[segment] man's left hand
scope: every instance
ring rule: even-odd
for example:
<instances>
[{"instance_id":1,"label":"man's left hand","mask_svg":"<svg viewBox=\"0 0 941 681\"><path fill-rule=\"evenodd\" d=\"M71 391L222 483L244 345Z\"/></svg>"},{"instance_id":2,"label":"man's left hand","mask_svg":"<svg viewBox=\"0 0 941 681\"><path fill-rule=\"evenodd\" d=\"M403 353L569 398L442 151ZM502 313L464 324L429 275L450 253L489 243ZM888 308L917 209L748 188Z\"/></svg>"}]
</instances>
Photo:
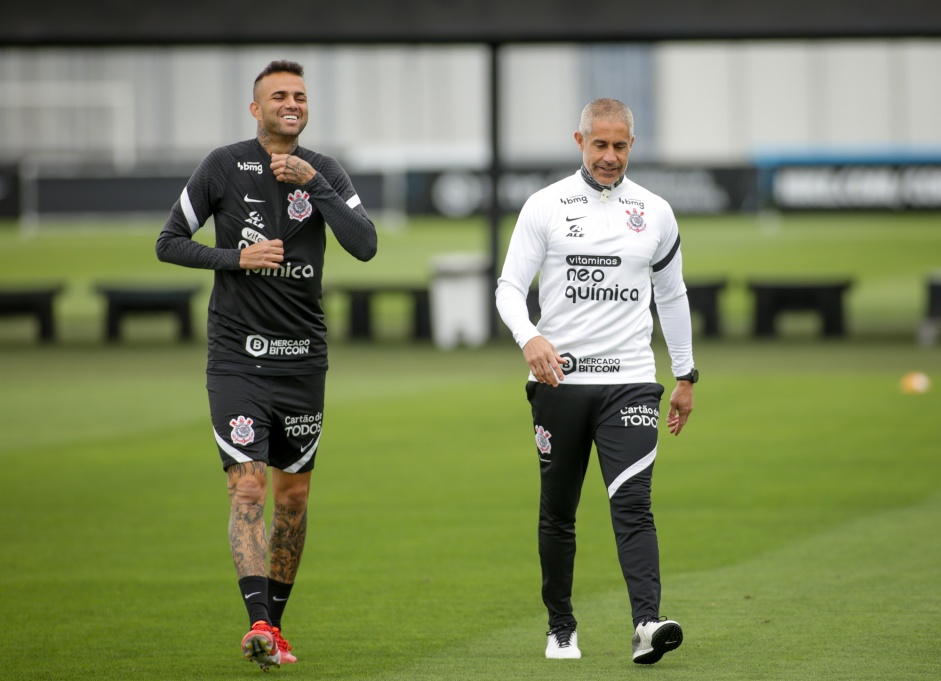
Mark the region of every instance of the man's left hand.
<instances>
[{"instance_id":1,"label":"man's left hand","mask_svg":"<svg viewBox=\"0 0 941 681\"><path fill-rule=\"evenodd\" d=\"M693 410L693 385L691 382L680 380L670 396L670 406L667 418L667 424L671 433L675 436L679 434L687 422L689 416Z\"/></svg>"}]
</instances>

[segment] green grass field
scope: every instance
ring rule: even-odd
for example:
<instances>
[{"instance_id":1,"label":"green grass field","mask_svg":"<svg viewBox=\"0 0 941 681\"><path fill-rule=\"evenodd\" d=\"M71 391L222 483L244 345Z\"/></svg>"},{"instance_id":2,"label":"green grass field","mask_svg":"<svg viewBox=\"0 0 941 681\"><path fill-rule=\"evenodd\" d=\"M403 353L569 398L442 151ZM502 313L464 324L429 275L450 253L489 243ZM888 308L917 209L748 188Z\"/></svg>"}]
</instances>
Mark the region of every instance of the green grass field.
<instances>
[{"instance_id":1,"label":"green grass field","mask_svg":"<svg viewBox=\"0 0 941 681\"><path fill-rule=\"evenodd\" d=\"M823 219L810 217L777 224L697 220L683 231L688 277L722 275L732 282L722 305L729 331L719 340L696 339L696 360L703 373L692 421L680 438L662 437L653 493L663 564L663 612L684 624L684 645L651 669L630 663L630 616L597 465L591 466L580 511L575 593L582 661L547 661L535 532L538 473L523 385L526 372L518 349L504 339L484 348L445 352L401 341L396 303L385 305L381 343L344 343L342 310L336 310L323 439L314 478L308 548L284 625L301 663L270 672L274 676L343 680L483 679L929 679L941 677L941 348L915 345L925 277L941 260L938 215ZM127 342L112 346L100 343L100 306L90 286L97 280L207 281L204 275L151 262L154 231L143 229L117 233L53 231L28 239L0 229L1 282L60 279L69 283L60 305L62 341L36 347L29 323L0 319L0 409L6 425L0 447L6 489L0 499L0 613L7 630L2 679L233 679L261 674L239 658L238 644L247 624L226 542L227 497L206 413L203 342L183 346L172 341L173 327L158 320L131 323ZM795 316L778 340L755 343L747 337L749 302L740 284L752 274L808 276L829 272L854 276L849 339L819 342L814 321ZM381 255L369 265L334 256L327 278L426 279L428 259L434 252L485 248L479 223L423 224L380 236ZM901 394L898 379L911 369L925 371L936 384L927 394ZM656 347L663 382L668 383L667 356L658 337Z\"/></svg>"}]
</instances>

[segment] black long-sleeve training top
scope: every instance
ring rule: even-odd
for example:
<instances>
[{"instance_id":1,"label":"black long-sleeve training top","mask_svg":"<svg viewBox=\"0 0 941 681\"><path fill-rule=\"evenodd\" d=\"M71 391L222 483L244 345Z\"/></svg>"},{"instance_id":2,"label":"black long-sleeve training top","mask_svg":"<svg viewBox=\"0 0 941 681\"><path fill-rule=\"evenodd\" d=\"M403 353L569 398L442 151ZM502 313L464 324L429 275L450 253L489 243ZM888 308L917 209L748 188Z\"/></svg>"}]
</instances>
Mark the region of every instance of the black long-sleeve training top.
<instances>
[{"instance_id":1,"label":"black long-sleeve training top","mask_svg":"<svg viewBox=\"0 0 941 681\"><path fill-rule=\"evenodd\" d=\"M251 371L273 375L318 373L327 370L326 328L322 304L322 276L328 223L341 246L356 258L365 261L373 258L377 249L377 233L343 167L333 158L298 147L293 153L314 167L318 175L301 187L277 181L270 169L271 158L256 138L219 148L209 154L190 178L158 238L155 249L160 260L184 266L214 270L214 283L208 310L208 371ZM262 240L282 239L285 257L279 269L240 270L239 250ZM191 239L212 215L215 222L215 247L209 247Z\"/></svg>"}]
</instances>

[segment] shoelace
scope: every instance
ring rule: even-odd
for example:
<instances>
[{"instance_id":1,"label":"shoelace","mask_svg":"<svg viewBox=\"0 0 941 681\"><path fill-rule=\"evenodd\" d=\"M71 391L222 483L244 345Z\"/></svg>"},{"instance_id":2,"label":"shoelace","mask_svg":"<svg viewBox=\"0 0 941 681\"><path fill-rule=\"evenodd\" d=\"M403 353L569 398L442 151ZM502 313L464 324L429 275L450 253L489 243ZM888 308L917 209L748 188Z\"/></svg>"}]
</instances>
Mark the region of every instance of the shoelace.
<instances>
[{"instance_id":1,"label":"shoelace","mask_svg":"<svg viewBox=\"0 0 941 681\"><path fill-rule=\"evenodd\" d=\"M277 646L279 651L290 651L292 647L287 640L282 637L280 630L274 628L274 635Z\"/></svg>"},{"instance_id":2,"label":"shoelace","mask_svg":"<svg viewBox=\"0 0 941 681\"><path fill-rule=\"evenodd\" d=\"M575 627L567 626L560 626L550 630L547 634L555 636L558 646L561 648L569 647L571 644L571 637L576 630Z\"/></svg>"}]
</instances>

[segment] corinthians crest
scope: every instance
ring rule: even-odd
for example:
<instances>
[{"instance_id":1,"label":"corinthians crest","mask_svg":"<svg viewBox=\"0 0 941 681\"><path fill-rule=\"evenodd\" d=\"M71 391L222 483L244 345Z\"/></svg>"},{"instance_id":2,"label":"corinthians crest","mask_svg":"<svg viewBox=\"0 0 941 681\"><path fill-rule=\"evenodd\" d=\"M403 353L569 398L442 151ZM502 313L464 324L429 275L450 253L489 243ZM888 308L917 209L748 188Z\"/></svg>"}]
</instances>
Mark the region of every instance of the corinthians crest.
<instances>
[{"instance_id":1,"label":"corinthians crest","mask_svg":"<svg viewBox=\"0 0 941 681\"><path fill-rule=\"evenodd\" d=\"M627 224L630 230L640 233L646 229L646 223L644 219L644 213L635 208L626 212L628 216Z\"/></svg>"},{"instance_id":2,"label":"corinthians crest","mask_svg":"<svg viewBox=\"0 0 941 681\"><path fill-rule=\"evenodd\" d=\"M254 441L253 419L240 415L235 419L230 420L230 424L233 428L231 435L231 439L233 443L241 445L247 445Z\"/></svg>"},{"instance_id":3,"label":"corinthians crest","mask_svg":"<svg viewBox=\"0 0 941 681\"><path fill-rule=\"evenodd\" d=\"M289 205L288 210L289 218L296 220L301 221L312 215L312 207L309 201L309 194L299 189L288 196Z\"/></svg>"},{"instance_id":4,"label":"corinthians crest","mask_svg":"<svg viewBox=\"0 0 941 681\"><path fill-rule=\"evenodd\" d=\"M539 450L541 459L548 460L547 456L551 451L551 444L550 442L551 434L541 426L536 426L535 433L535 437L538 450Z\"/></svg>"},{"instance_id":5,"label":"corinthians crest","mask_svg":"<svg viewBox=\"0 0 941 681\"><path fill-rule=\"evenodd\" d=\"M543 454L547 454L552 451L552 443L549 442L549 439L553 434L541 426L536 426L536 445Z\"/></svg>"}]
</instances>

